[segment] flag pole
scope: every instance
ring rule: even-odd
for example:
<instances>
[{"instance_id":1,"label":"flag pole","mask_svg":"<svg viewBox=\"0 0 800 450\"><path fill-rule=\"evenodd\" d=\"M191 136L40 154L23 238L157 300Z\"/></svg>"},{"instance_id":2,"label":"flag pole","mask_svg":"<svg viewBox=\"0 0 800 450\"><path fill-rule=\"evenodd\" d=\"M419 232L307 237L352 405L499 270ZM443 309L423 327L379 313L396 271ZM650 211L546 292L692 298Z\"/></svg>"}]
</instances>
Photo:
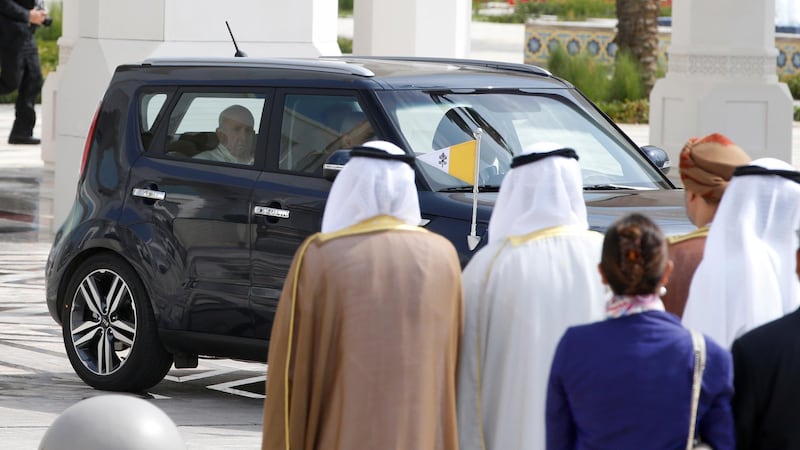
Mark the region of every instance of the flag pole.
<instances>
[{"instance_id":1,"label":"flag pole","mask_svg":"<svg viewBox=\"0 0 800 450\"><path fill-rule=\"evenodd\" d=\"M479 181L480 151L481 137L484 131L480 128L477 128L473 134L476 141L475 162L473 184L473 197L472 214L470 234L467 237L468 246L470 251L474 250L482 238L476 234L477 216L477 205L479 189Z\"/></svg>"}]
</instances>

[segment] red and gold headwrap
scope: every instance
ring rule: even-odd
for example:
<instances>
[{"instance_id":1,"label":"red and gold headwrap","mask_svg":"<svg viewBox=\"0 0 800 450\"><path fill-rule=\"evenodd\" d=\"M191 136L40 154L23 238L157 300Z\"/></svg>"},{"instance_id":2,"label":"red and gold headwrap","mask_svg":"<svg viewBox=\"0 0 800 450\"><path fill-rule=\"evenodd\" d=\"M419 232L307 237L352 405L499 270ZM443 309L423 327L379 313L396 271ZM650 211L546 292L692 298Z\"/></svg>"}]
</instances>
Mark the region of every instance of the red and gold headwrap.
<instances>
[{"instance_id":1,"label":"red and gold headwrap","mask_svg":"<svg viewBox=\"0 0 800 450\"><path fill-rule=\"evenodd\" d=\"M680 176L685 188L690 191L700 195L707 200L715 203L719 202L729 182L736 167L748 164L752 160L747 153L722 134L714 133L699 139L693 138L686 143L681 151L679 164Z\"/></svg>"}]
</instances>

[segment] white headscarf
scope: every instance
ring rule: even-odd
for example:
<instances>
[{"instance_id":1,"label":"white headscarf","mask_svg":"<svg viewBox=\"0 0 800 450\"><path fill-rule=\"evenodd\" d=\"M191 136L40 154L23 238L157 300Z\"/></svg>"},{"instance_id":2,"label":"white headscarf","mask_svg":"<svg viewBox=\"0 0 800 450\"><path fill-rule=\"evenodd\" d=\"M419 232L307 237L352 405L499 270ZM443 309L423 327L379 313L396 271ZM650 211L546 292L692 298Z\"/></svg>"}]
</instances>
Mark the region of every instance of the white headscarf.
<instances>
[{"instance_id":1,"label":"white headscarf","mask_svg":"<svg viewBox=\"0 0 800 450\"><path fill-rule=\"evenodd\" d=\"M337 231L379 215L387 215L392 216L410 225L419 225L421 218L418 195L415 183L415 173L413 168L404 162L363 157L352 157L336 177L327 200L322 222L322 232L327 233ZM407 154L396 145L385 141L370 141L361 146L385 151L391 154L402 155Z\"/></svg>"},{"instance_id":2,"label":"white headscarf","mask_svg":"<svg viewBox=\"0 0 800 450\"><path fill-rule=\"evenodd\" d=\"M794 310L800 305L800 288L795 270L798 241L796 231L800 225L800 183L775 175L735 175L727 188L713 220L704 250L704 256L693 277L683 321L686 326L706 333L720 344L729 348L735 339L751 329ZM796 171L789 163L772 158L763 158L752 161L749 165L775 170Z\"/></svg>"},{"instance_id":3,"label":"white headscarf","mask_svg":"<svg viewBox=\"0 0 800 450\"><path fill-rule=\"evenodd\" d=\"M520 166L510 170L503 179L489 223L489 242L499 242L507 237L525 235L541 229L556 226L573 225L588 229L587 213L583 197L583 186L580 166L577 160L565 157L554 156ZM527 148L522 154L541 153L563 148L563 146L552 143L538 143Z\"/></svg>"}]
</instances>

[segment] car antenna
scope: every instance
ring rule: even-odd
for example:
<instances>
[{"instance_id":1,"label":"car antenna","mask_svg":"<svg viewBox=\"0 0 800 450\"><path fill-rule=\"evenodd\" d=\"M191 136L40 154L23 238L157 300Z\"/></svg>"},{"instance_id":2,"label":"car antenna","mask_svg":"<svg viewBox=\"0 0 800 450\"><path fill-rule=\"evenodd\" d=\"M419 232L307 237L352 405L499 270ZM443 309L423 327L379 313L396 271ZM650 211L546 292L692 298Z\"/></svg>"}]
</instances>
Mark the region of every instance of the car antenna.
<instances>
[{"instance_id":1,"label":"car antenna","mask_svg":"<svg viewBox=\"0 0 800 450\"><path fill-rule=\"evenodd\" d=\"M225 23L230 35L234 45L236 51L234 56L237 57L246 57L247 55L239 49L230 27L227 20L226 19Z\"/></svg>"}]
</instances>

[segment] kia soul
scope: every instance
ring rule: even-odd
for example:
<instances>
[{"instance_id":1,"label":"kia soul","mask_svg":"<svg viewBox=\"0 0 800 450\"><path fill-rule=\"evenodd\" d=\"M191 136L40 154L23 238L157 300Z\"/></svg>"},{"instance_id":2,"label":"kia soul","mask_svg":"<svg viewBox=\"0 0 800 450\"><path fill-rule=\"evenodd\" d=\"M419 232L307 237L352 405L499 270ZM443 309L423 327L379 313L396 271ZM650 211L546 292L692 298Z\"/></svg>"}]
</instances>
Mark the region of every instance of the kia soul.
<instances>
[{"instance_id":1,"label":"kia soul","mask_svg":"<svg viewBox=\"0 0 800 450\"><path fill-rule=\"evenodd\" d=\"M590 226L601 232L617 217L635 211L651 216L669 235L692 230L684 212L683 193L664 175L670 164L663 149L639 147L573 86L536 66L483 61L429 58L338 57L311 59L158 59L117 67L89 130L74 205L55 237L46 268L46 298L50 314L62 327L66 352L76 373L89 385L104 390L139 391L157 384L172 367L195 367L199 357L210 356L265 361L274 312L292 258L301 241L318 230L338 160L349 149L376 138L393 142L418 159L415 168L424 227L453 241L463 264L487 241L487 226L498 190L513 157L534 143L551 142L574 149L579 154ZM446 168L435 152L469 145L480 143L475 181ZM472 234L474 207L476 249L468 245L467 236Z\"/></svg>"}]
</instances>

